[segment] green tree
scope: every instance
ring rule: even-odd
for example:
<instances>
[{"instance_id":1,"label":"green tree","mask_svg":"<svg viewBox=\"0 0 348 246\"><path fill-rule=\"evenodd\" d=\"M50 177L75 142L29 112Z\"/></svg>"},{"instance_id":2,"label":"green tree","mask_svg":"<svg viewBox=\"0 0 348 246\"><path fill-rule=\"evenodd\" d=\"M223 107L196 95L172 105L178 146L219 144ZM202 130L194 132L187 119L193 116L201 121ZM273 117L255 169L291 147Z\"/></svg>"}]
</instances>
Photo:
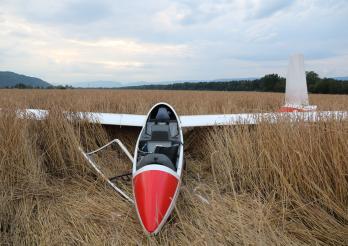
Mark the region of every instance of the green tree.
<instances>
[{"instance_id":1,"label":"green tree","mask_svg":"<svg viewBox=\"0 0 348 246\"><path fill-rule=\"evenodd\" d=\"M31 89L34 88L30 85L26 85L22 83L19 83L15 85L14 88L21 89Z\"/></svg>"},{"instance_id":2,"label":"green tree","mask_svg":"<svg viewBox=\"0 0 348 246\"><path fill-rule=\"evenodd\" d=\"M316 90L317 88L317 84L322 80L319 77L319 75L313 71L308 71L310 72L306 72L306 76L308 91L311 92L317 92Z\"/></svg>"},{"instance_id":3,"label":"green tree","mask_svg":"<svg viewBox=\"0 0 348 246\"><path fill-rule=\"evenodd\" d=\"M269 74L267 75L266 75L260 79L261 86L261 90L264 91L284 91L285 85L285 79L281 77L277 74Z\"/></svg>"}]
</instances>

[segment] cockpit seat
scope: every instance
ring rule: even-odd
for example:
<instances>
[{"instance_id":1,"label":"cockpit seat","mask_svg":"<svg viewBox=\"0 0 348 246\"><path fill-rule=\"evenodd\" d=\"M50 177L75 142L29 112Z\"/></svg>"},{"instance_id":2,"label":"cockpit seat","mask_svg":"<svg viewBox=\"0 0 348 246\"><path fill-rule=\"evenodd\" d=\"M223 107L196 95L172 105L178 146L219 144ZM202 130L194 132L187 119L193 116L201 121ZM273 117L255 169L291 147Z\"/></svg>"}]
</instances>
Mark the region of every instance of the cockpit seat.
<instances>
[{"instance_id":1,"label":"cockpit seat","mask_svg":"<svg viewBox=\"0 0 348 246\"><path fill-rule=\"evenodd\" d=\"M151 130L151 140L154 141L167 141L169 140L170 132L169 125L163 124L155 124L157 125L152 125Z\"/></svg>"},{"instance_id":2,"label":"cockpit seat","mask_svg":"<svg viewBox=\"0 0 348 246\"><path fill-rule=\"evenodd\" d=\"M164 122L168 123L170 120L170 118L169 113L167 109L163 107L160 107L158 110L156 117L156 122Z\"/></svg>"}]
</instances>

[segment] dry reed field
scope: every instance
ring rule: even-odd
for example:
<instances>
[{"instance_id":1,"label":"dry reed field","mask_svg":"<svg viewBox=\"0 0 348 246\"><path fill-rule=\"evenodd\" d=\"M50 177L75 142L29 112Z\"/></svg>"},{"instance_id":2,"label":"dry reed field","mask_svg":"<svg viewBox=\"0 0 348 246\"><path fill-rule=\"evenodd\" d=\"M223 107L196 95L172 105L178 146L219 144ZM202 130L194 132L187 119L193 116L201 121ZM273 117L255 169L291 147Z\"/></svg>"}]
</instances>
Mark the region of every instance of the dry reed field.
<instances>
[{"instance_id":1,"label":"dry reed field","mask_svg":"<svg viewBox=\"0 0 348 246\"><path fill-rule=\"evenodd\" d=\"M82 145L85 150L92 150L116 137L125 142L130 150L134 147L138 130L131 128L104 128L99 125L91 125L82 121L70 122L61 115L61 110L130 113L146 113L155 102L164 101L172 104L179 114L193 114L255 112L265 112L277 110L283 103L283 94L273 93L161 91L83 90L0 90L0 108L10 109L0 112L0 243L6 245L175 245L216 245L220 244L235 245L348 245L348 121L291 124L285 122L275 125L265 123L255 126L237 126L187 129L184 134L186 163L183 182L177 204L169 221L158 236L148 238L143 232L134 208L97 177L78 151L78 145ZM103 169L110 176L130 169L131 165L123 154L110 148L96 157ZM310 103L318 105L318 110L348 110L348 96L310 95ZM40 121L17 119L14 113L15 108L34 108L51 109L51 114L46 120ZM129 181L123 187L130 192L132 187Z\"/></svg>"}]
</instances>

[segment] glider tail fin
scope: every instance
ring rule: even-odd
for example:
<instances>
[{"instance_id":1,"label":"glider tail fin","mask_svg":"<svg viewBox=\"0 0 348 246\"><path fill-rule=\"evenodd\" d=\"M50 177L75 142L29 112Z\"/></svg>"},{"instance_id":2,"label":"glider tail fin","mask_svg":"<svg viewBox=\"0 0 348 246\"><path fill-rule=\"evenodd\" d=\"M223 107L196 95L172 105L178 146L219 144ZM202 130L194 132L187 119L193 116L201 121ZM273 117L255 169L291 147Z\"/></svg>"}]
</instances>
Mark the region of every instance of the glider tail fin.
<instances>
[{"instance_id":1,"label":"glider tail fin","mask_svg":"<svg viewBox=\"0 0 348 246\"><path fill-rule=\"evenodd\" d=\"M286 81L285 105L279 109L280 112L313 111L317 110L315 105L309 105L307 85L306 80L306 76L304 66L304 56L301 54L296 54L291 56L290 57Z\"/></svg>"}]
</instances>

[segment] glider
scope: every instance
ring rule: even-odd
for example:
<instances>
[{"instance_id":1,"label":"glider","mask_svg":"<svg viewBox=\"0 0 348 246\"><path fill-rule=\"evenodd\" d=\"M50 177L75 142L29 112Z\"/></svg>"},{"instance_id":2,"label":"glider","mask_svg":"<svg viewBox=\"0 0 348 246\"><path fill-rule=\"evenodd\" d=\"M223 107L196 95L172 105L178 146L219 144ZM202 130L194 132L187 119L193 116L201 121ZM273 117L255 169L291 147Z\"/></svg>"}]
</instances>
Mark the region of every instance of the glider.
<instances>
[{"instance_id":1,"label":"glider","mask_svg":"<svg viewBox=\"0 0 348 246\"><path fill-rule=\"evenodd\" d=\"M286 84L285 104L278 112L266 113L208 115L189 115L179 116L171 105L162 102L155 105L150 109L147 115L122 114L91 112L65 112L67 117L80 117L90 122L105 125L141 127L133 155L125 147L120 140L116 139L94 151L87 153L80 148L81 153L88 162L111 187L129 202L134 204L141 224L147 234L154 235L158 233L166 222L174 207L179 193L181 182L184 159L184 141L182 129L188 127L203 127L221 125L254 125L262 122L273 123L285 120L292 122L302 121L313 122L324 120L343 120L348 119L348 112L338 111L316 111L316 106L309 105L303 57L302 55L292 55L290 59ZM91 156L111 144L118 144L132 162L132 172L110 178L106 177ZM45 119L49 112L45 110L33 109L17 110L17 116L23 118ZM128 195L118 187L113 181L128 175L132 177L133 197Z\"/></svg>"}]
</instances>

